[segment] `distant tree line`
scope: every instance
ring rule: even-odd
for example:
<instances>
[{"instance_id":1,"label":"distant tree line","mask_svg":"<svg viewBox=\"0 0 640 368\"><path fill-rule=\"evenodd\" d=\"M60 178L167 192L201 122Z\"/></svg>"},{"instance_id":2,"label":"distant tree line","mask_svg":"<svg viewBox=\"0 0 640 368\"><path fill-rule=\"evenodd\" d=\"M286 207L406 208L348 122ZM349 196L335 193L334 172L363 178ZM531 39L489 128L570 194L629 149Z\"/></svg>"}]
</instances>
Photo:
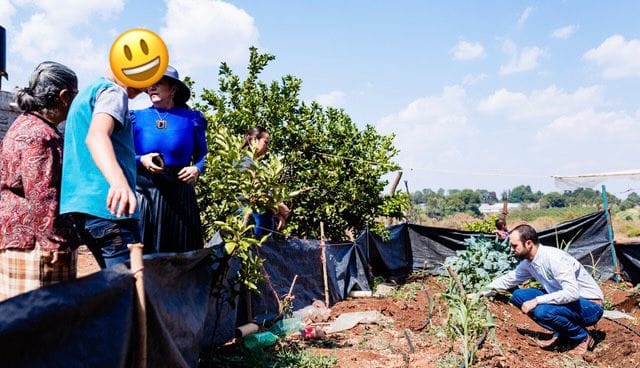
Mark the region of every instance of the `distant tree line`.
<instances>
[{"instance_id":1,"label":"distant tree line","mask_svg":"<svg viewBox=\"0 0 640 368\"><path fill-rule=\"evenodd\" d=\"M557 192L543 193L539 191L534 192L529 185L520 185L502 193L499 199L495 192L482 189L455 189L445 190L441 188L435 191L431 189L425 189L411 193L411 201L425 212L428 217L440 218L455 213L468 213L476 216L480 215L479 206L484 203L491 204L499 202L506 198L511 203L538 204L540 208L557 208L579 206L597 206L602 204L602 196L600 191L587 188ZM625 210L640 205L640 195L634 192L623 200L607 192L607 198L610 205L614 210Z\"/></svg>"}]
</instances>

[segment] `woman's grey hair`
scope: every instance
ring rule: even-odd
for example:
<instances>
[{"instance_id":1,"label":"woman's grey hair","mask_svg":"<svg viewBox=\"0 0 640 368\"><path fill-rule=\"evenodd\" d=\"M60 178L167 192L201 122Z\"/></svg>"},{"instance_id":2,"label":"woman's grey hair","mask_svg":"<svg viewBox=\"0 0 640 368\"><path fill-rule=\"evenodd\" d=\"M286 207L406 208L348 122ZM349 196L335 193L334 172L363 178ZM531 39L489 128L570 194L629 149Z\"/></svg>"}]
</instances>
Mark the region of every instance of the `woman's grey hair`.
<instances>
[{"instance_id":1,"label":"woman's grey hair","mask_svg":"<svg viewBox=\"0 0 640 368\"><path fill-rule=\"evenodd\" d=\"M77 78L75 73L67 67L59 63L50 61L45 61L38 65L35 69L30 78L28 87L18 89L16 93L16 102L19 108L25 112L49 110L57 108L60 91L64 89L72 91L77 90Z\"/></svg>"}]
</instances>

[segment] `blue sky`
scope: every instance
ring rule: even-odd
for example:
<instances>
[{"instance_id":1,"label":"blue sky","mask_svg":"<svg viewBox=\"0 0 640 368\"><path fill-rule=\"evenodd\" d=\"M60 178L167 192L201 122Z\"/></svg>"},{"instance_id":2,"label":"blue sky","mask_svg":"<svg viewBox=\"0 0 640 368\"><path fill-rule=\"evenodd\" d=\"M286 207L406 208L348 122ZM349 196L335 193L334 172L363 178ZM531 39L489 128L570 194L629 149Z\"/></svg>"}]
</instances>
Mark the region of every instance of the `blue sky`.
<instances>
[{"instance_id":1,"label":"blue sky","mask_svg":"<svg viewBox=\"0 0 640 368\"><path fill-rule=\"evenodd\" d=\"M303 78L302 99L344 108L358 125L372 124L383 134L396 133L396 146L402 151L397 159L412 190L424 188L482 188L498 191L521 184L531 184L535 190L558 191L549 175L571 175L640 169L637 158L640 139L639 79L640 75L640 29L637 25L640 3L636 1L440 1L227 1L200 0L134 1L112 0L0 0L0 22L7 30L9 80L2 83L4 91L26 84L29 72L41 60L55 60L71 66L79 75L81 85L101 74L108 66L108 50L118 34L138 26L158 32L168 44L172 66L197 80L196 89L216 86L218 64L224 60L241 74L246 66L249 45L277 56L262 76L270 81L288 73ZM640 182L611 178L604 183L615 194L640 186ZM139 107L148 104L144 96L131 103Z\"/></svg>"}]
</instances>

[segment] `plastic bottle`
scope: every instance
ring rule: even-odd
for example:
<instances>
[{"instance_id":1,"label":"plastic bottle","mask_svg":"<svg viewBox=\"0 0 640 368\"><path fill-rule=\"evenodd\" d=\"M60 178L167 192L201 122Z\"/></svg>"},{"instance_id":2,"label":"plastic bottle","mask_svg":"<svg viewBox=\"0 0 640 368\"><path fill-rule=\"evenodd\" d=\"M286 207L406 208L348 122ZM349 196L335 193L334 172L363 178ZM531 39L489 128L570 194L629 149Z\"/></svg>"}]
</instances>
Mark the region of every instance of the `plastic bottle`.
<instances>
[{"instance_id":1,"label":"plastic bottle","mask_svg":"<svg viewBox=\"0 0 640 368\"><path fill-rule=\"evenodd\" d=\"M246 336L243 342L245 347L251 350L256 350L254 349L262 348L274 345L278 338L276 335L269 331L265 331Z\"/></svg>"},{"instance_id":2,"label":"plastic bottle","mask_svg":"<svg viewBox=\"0 0 640 368\"><path fill-rule=\"evenodd\" d=\"M269 330L280 337L288 336L299 330L305 326L301 320L297 318L285 318L275 323Z\"/></svg>"},{"instance_id":3,"label":"plastic bottle","mask_svg":"<svg viewBox=\"0 0 640 368\"><path fill-rule=\"evenodd\" d=\"M316 300L312 304L305 307L301 309L297 310L292 313L294 317L306 322L323 322L328 320L330 316L331 309L327 308L322 301Z\"/></svg>"},{"instance_id":4,"label":"plastic bottle","mask_svg":"<svg viewBox=\"0 0 640 368\"><path fill-rule=\"evenodd\" d=\"M306 326L301 329L300 328L300 333L305 340L312 339L322 339L326 337L326 332L321 328L317 326Z\"/></svg>"}]
</instances>

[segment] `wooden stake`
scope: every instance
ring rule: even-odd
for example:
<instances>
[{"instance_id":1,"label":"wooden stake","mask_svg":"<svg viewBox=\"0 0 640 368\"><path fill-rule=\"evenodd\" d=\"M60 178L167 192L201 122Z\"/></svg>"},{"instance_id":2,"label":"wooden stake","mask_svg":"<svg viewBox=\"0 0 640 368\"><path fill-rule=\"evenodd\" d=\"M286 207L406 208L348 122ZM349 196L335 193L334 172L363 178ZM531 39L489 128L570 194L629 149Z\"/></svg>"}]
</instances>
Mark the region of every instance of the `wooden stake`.
<instances>
[{"instance_id":1,"label":"wooden stake","mask_svg":"<svg viewBox=\"0 0 640 368\"><path fill-rule=\"evenodd\" d=\"M501 218L506 227L507 227L507 223L508 207L508 199L505 195L505 198L503 198L503 203L502 216Z\"/></svg>"},{"instance_id":2,"label":"wooden stake","mask_svg":"<svg viewBox=\"0 0 640 368\"><path fill-rule=\"evenodd\" d=\"M402 171L399 171L395 179L390 188L389 195L391 196L394 194L399 183L403 173ZM391 226L393 222L393 220L390 216L385 219L385 226Z\"/></svg>"},{"instance_id":3,"label":"wooden stake","mask_svg":"<svg viewBox=\"0 0 640 368\"><path fill-rule=\"evenodd\" d=\"M324 223L320 221L321 238L320 242L321 250L321 260L323 268L324 291L325 301L325 307L329 307L328 279L327 272L326 248L324 232Z\"/></svg>"},{"instance_id":4,"label":"wooden stake","mask_svg":"<svg viewBox=\"0 0 640 368\"><path fill-rule=\"evenodd\" d=\"M295 285L296 281L298 277L297 273L294 277L288 293L287 296L290 298L292 294L293 289Z\"/></svg>"},{"instance_id":5,"label":"wooden stake","mask_svg":"<svg viewBox=\"0 0 640 368\"><path fill-rule=\"evenodd\" d=\"M138 322L139 344L136 354L137 354L135 366L143 368L147 368L147 339L146 310L143 271L143 261L142 256L143 244L139 243L134 244L129 244L131 271L135 279L136 293L136 308L138 316Z\"/></svg>"}]
</instances>

